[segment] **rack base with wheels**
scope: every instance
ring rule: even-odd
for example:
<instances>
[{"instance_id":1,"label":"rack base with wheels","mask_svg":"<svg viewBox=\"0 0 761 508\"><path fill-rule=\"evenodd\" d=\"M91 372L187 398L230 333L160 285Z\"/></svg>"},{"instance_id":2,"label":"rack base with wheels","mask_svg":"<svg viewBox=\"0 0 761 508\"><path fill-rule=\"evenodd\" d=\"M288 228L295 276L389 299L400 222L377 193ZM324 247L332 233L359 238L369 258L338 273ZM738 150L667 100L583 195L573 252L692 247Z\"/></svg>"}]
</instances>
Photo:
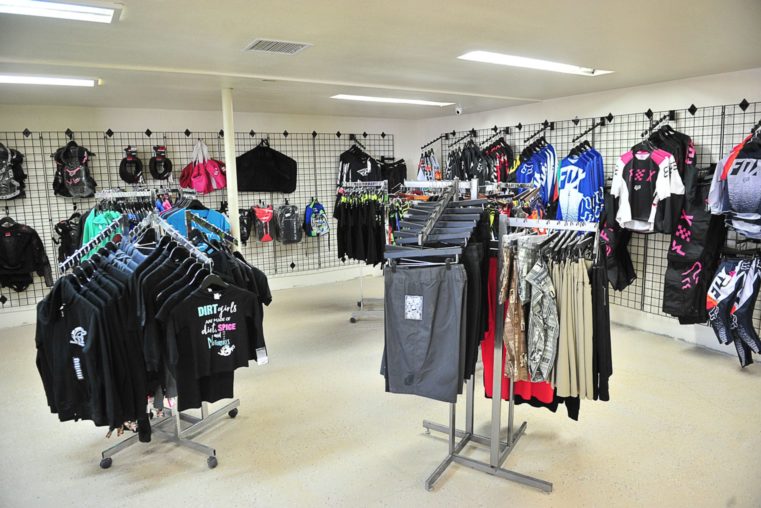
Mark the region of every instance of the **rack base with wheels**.
<instances>
[{"instance_id":1,"label":"rack base with wheels","mask_svg":"<svg viewBox=\"0 0 761 508\"><path fill-rule=\"evenodd\" d=\"M235 399L214 412L209 413L208 404L204 402L201 409L201 418L170 409L166 410L166 414L152 424L152 437L159 436L166 440L191 449L203 454L207 457L207 465L211 470L218 465L215 449L206 445L197 442L192 439L193 436L202 432L226 415L233 419L237 416L240 401ZM110 468L113 463L113 456L125 449L139 442L138 434L134 434L102 452L100 467L104 469Z\"/></svg>"}]
</instances>

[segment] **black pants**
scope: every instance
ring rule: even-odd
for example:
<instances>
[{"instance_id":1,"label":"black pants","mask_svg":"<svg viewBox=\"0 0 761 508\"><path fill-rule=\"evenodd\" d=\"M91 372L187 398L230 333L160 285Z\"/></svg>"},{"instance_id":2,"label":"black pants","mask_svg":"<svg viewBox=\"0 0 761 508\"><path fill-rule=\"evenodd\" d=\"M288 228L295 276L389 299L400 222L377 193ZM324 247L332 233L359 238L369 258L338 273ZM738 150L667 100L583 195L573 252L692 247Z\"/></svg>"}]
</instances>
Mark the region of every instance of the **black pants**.
<instances>
[{"instance_id":1,"label":"black pants","mask_svg":"<svg viewBox=\"0 0 761 508\"><path fill-rule=\"evenodd\" d=\"M481 310L484 306L482 299L481 276L483 253L483 245L479 243L472 243L466 247L462 257L468 281L466 299L466 308L465 363L464 378L467 379L474 374L478 356L478 349L482 334Z\"/></svg>"}]
</instances>

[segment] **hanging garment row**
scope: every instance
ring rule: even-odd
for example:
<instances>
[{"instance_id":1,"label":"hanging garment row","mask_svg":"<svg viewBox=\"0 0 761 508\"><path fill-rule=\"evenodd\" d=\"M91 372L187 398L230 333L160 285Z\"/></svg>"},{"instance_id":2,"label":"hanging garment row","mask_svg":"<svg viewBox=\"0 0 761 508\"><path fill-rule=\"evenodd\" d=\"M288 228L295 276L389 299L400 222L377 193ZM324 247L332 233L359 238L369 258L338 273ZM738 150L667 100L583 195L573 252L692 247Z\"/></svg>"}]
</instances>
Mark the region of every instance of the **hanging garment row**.
<instances>
[{"instance_id":1,"label":"hanging garment row","mask_svg":"<svg viewBox=\"0 0 761 508\"><path fill-rule=\"evenodd\" d=\"M39 234L30 226L18 223L12 217L6 216L0 219L0 287L8 287L17 292L25 291L33 282L33 277L35 273L43 278L47 287L51 287L53 283L52 273L50 263Z\"/></svg>"},{"instance_id":2,"label":"hanging garment row","mask_svg":"<svg viewBox=\"0 0 761 508\"><path fill-rule=\"evenodd\" d=\"M125 428L140 431L141 442L150 440L148 403L160 406L165 397L178 397L177 407L181 410L233 396L233 371L254 360L261 364L267 361L262 322L262 307L271 301L266 276L251 266L237 253L232 253L221 243L198 232L193 243L183 238L164 221L150 215L128 235L100 249L71 273L59 278L52 290L39 304L36 338L38 367L51 411L58 414L60 421L86 419L120 432ZM156 232L156 224L171 235Z\"/></svg>"},{"instance_id":3,"label":"hanging garment row","mask_svg":"<svg viewBox=\"0 0 761 508\"><path fill-rule=\"evenodd\" d=\"M428 170L430 164L425 164L426 171L418 173L418 180L450 180L457 178L464 181L478 178L480 186L488 182L511 182L516 181L516 170L519 161L514 155L512 148L502 136L482 149L475 140L469 138L462 147L456 147L448 152L447 166L444 172L437 178L438 163L434 157Z\"/></svg>"},{"instance_id":4,"label":"hanging garment row","mask_svg":"<svg viewBox=\"0 0 761 508\"><path fill-rule=\"evenodd\" d=\"M337 256L341 259L352 259L362 261L369 265L376 265L382 262L386 236L385 220L386 212L385 206L387 199L387 182L383 181L375 182L345 182L343 187L339 188L333 216L338 222L336 237L337 245Z\"/></svg>"}]
</instances>

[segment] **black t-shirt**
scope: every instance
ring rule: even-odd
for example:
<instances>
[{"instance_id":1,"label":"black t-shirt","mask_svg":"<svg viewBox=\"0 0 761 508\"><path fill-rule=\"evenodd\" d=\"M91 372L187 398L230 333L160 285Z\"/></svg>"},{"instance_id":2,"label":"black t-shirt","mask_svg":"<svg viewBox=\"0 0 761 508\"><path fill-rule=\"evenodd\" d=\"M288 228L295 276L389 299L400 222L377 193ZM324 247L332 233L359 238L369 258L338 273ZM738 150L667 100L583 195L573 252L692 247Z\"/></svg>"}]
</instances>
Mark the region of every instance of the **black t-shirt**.
<instances>
[{"instance_id":1,"label":"black t-shirt","mask_svg":"<svg viewBox=\"0 0 761 508\"><path fill-rule=\"evenodd\" d=\"M258 301L254 293L232 286L222 289L196 289L173 310L170 318L172 323L168 330L167 340L176 343L180 358L184 357L187 350L191 351L192 365L180 363L178 370L191 368L196 378L224 372L231 372L239 367L248 366L248 359L257 359L257 351L266 351L263 337L257 332L256 320L258 305Z\"/></svg>"}]
</instances>

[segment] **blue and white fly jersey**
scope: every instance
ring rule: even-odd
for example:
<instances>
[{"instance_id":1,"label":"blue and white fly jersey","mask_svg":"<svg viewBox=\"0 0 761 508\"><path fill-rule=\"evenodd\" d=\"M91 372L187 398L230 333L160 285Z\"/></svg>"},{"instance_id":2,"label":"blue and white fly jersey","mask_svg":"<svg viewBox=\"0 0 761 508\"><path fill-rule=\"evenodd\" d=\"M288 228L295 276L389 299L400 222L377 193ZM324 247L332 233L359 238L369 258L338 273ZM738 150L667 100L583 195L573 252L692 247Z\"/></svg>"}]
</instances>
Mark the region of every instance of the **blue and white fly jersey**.
<instances>
[{"instance_id":1,"label":"blue and white fly jersey","mask_svg":"<svg viewBox=\"0 0 761 508\"><path fill-rule=\"evenodd\" d=\"M570 156L562 160L558 171L557 184L558 207L556 216L557 220L569 220L591 222L599 222L602 210L601 198L603 190L604 177L601 173L602 169L602 158L598 152L591 150L577 156Z\"/></svg>"}]
</instances>

